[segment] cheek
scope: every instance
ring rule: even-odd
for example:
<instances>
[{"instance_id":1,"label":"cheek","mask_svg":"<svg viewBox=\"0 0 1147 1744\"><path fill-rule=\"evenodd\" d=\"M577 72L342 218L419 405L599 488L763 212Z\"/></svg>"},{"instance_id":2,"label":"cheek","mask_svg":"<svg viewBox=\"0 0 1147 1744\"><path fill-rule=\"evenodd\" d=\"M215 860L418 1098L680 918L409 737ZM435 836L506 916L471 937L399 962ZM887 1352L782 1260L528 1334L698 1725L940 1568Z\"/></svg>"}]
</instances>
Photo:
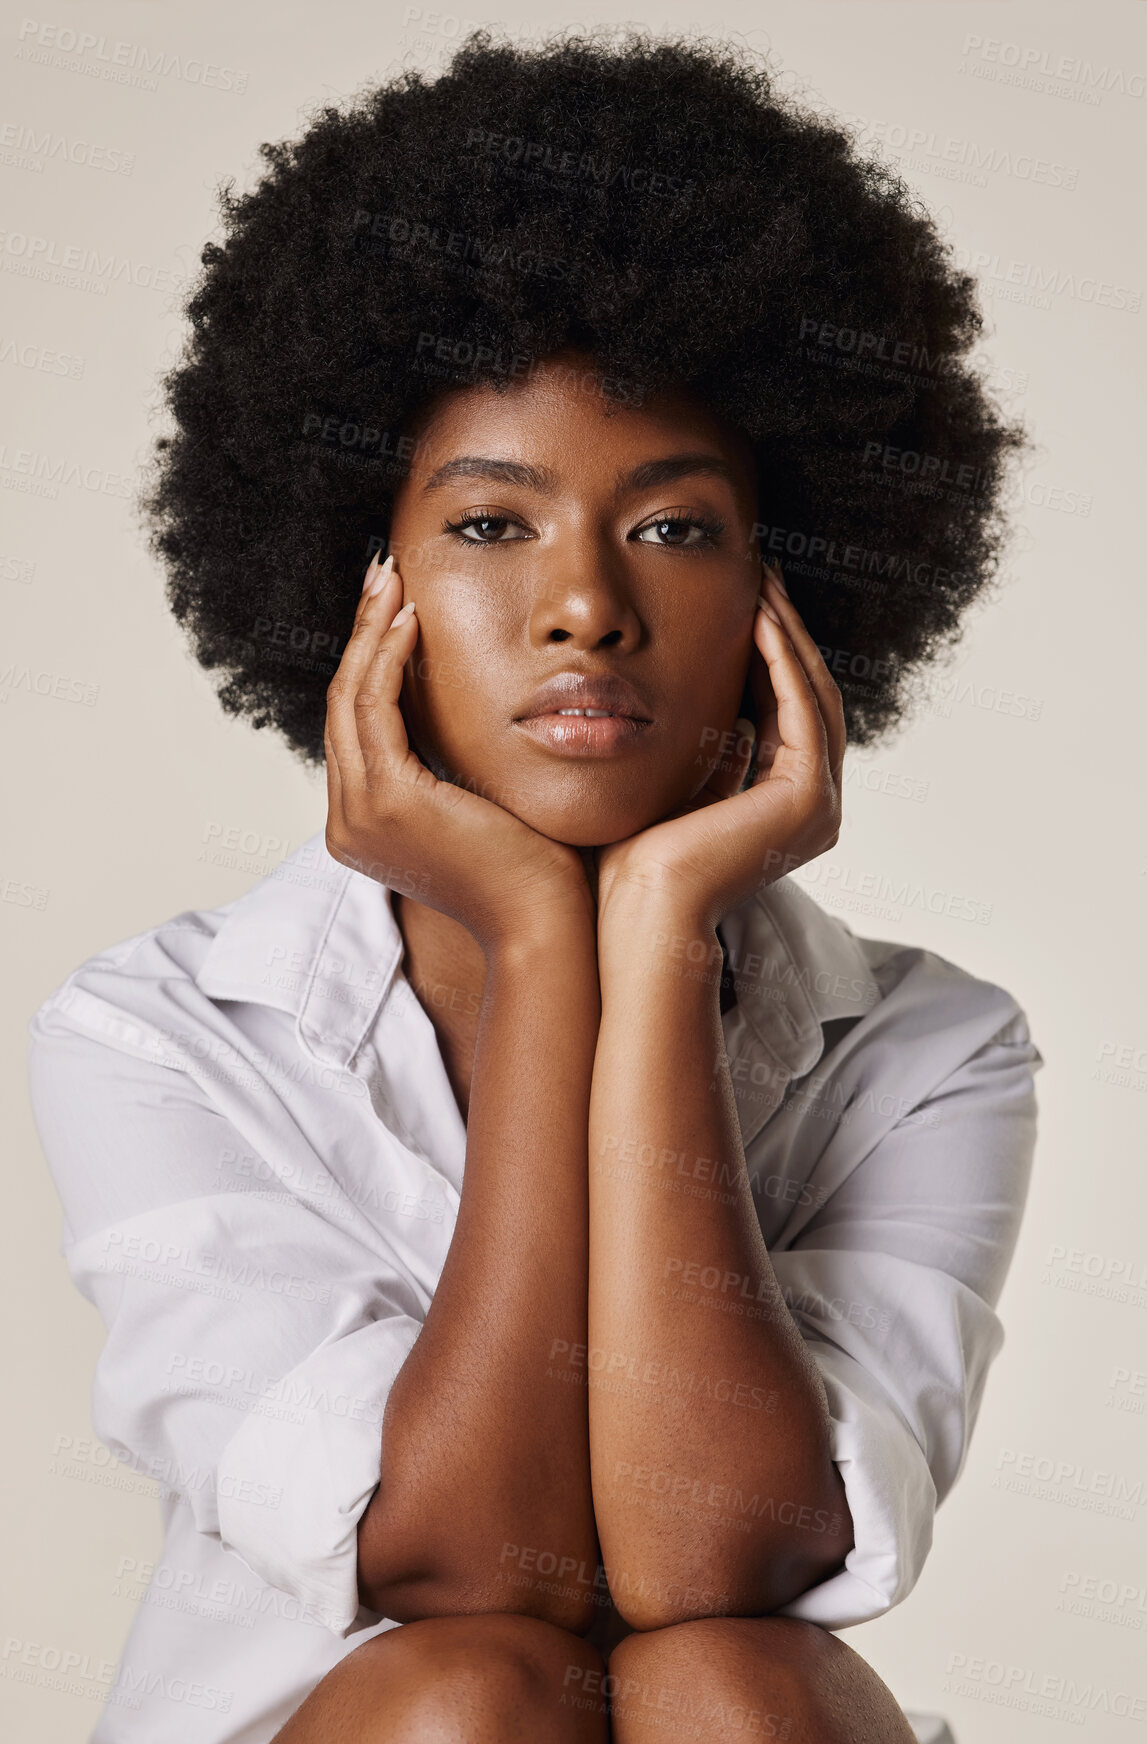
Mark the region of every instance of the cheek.
<instances>
[{"instance_id":1,"label":"cheek","mask_svg":"<svg viewBox=\"0 0 1147 1744\"><path fill-rule=\"evenodd\" d=\"M409 713L423 735L449 757L454 766L469 765L494 739L518 692L510 683L498 680L499 667L454 624L431 624L424 630L404 672L403 691Z\"/></svg>"},{"instance_id":2,"label":"cheek","mask_svg":"<svg viewBox=\"0 0 1147 1744\"><path fill-rule=\"evenodd\" d=\"M732 614L725 634L693 638L680 662L675 662L676 672L672 683L666 686L666 694L674 698L672 715L680 731L696 738L715 729L721 731L733 724L749 670L752 633L745 629L743 616L734 620Z\"/></svg>"},{"instance_id":3,"label":"cheek","mask_svg":"<svg viewBox=\"0 0 1147 1744\"><path fill-rule=\"evenodd\" d=\"M473 679L467 668L459 659L457 650L438 641L433 642L429 652L422 648L421 638L408 664L404 681L416 701L421 718L444 731L466 714L468 698L473 695Z\"/></svg>"}]
</instances>

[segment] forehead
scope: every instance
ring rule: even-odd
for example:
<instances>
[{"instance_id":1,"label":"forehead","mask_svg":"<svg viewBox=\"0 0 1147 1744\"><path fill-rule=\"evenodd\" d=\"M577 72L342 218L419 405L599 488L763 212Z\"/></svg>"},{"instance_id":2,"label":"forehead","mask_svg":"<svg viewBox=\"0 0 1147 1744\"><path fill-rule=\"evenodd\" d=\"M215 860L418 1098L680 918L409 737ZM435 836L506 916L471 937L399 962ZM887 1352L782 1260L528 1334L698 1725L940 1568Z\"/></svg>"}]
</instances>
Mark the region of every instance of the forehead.
<instances>
[{"instance_id":1,"label":"forehead","mask_svg":"<svg viewBox=\"0 0 1147 1744\"><path fill-rule=\"evenodd\" d=\"M573 353L534 361L529 370L500 389L485 381L445 390L419 410L410 433L416 437L408 483L418 489L443 464L461 453L543 463L563 476L609 474L611 481L618 467L680 451L708 451L727 462L741 491L755 494L756 468L752 447L743 434L683 384L674 384L646 397L621 377L605 377L592 359ZM612 379L626 398L606 391Z\"/></svg>"}]
</instances>

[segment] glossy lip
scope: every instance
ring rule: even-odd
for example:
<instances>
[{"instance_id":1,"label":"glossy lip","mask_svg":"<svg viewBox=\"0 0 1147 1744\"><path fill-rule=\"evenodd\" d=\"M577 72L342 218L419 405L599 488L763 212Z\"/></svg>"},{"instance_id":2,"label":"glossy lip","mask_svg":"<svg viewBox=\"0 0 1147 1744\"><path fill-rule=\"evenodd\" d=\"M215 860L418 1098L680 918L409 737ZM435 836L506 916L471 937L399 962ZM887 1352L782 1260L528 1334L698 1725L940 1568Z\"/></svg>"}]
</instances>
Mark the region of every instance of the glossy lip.
<instances>
[{"instance_id":1,"label":"glossy lip","mask_svg":"<svg viewBox=\"0 0 1147 1744\"><path fill-rule=\"evenodd\" d=\"M594 756L609 755L637 739L652 723L628 716L618 715L588 719L583 716L565 716L555 713L542 713L518 720L515 724L532 737L560 754L576 756Z\"/></svg>"},{"instance_id":2,"label":"glossy lip","mask_svg":"<svg viewBox=\"0 0 1147 1744\"><path fill-rule=\"evenodd\" d=\"M588 674L568 671L555 675L537 690L514 719L515 724L556 753L572 756L606 756L635 741L653 722L645 710L645 702L633 685L614 674ZM588 719L583 716L566 716L559 713L560 709L589 708L609 710L608 716Z\"/></svg>"},{"instance_id":3,"label":"glossy lip","mask_svg":"<svg viewBox=\"0 0 1147 1744\"><path fill-rule=\"evenodd\" d=\"M624 717L635 723L649 725L652 718L647 711L644 699L631 683L614 674L590 674L567 671L555 675L538 688L513 718L520 724L537 717L556 715L561 709L590 708L607 710L613 717Z\"/></svg>"}]
</instances>

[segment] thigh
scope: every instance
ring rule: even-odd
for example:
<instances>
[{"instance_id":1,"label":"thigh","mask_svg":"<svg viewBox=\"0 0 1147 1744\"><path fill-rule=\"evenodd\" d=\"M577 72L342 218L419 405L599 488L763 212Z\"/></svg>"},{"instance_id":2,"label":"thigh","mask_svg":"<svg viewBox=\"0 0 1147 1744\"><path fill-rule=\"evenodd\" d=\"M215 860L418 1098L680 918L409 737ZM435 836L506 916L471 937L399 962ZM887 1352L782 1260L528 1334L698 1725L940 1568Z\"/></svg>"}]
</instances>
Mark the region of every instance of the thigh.
<instances>
[{"instance_id":1,"label":"thigh","mask_svg":"<svg viewBox=\"0 0 1147 1744\"><path fill-rule=\"evenodd\" d=\"M540 1619L508 1614L425 1619L388 1630L349 1654L320 1682L274 1739L272 1744L539 1744L608 1744L607 1704L601 1690L604 1667L600 1654L587 1641Z\"/></svg>"},{"instance_id":2,"label":"thigh","mask_svg":"<svg viewBox=\"0 0 1147 1744\"><path fill-rule=\"evenodd\" d=\"M763 1744L767 1740L783 1740L785 1744L916 1744L913 1730L886 1685L856 1652L827 1631L793 1618L707 1618L628 1636L611 1652L603 1687L610 1699L613 1744L678 1744L681 1739L701 1739L707 1744Z\"/></svg>"}]
</instances>

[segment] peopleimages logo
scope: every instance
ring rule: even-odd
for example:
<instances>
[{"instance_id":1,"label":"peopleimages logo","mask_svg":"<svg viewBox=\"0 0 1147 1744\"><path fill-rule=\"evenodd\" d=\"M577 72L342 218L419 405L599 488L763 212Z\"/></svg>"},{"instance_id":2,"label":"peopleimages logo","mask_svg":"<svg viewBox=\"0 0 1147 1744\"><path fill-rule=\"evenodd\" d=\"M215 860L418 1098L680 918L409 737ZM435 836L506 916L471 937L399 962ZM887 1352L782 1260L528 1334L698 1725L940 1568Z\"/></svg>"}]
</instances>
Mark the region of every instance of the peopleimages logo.
<instances>
[{"instance_id":1,"label":"peopleimages logo","mask_svg":"<svg viewBox=\"0 0 1147 1744\"><path fill-rule=\"evenodd\" d=\"M247 90L248 72L215 63L84 30L25 17L21 22L16 58L151 90L158 89L158 78L174 77L182 82L239 94Z\"/></svg>"},{"instance_id":2,"label":"peopleimages logo","mask_svg":"<svg viewBox=\"0 0 1147 1744\"><path fill-rule=\"evenodd\" d=\"M822 899L830 906L840 906L840 898L849 897L884 902L898 914L912 909L983 925L991 924L992 907L971 896L925 885L877 871L858 872L850 867L812 862L798 869L794 880L804 887L816 887Z\"/></svg>"},{"instance_id":3,"label":"peopleimages logo","mask_svg":"<svg viewBox=\"0 0 1147 1744\"><path fill-rule=\"evenodd\" d=\"M1103 279L1051 263L1028 261L983 250L975 250L954 246L953 253L954 262L963 270L974 274L983 289L994 295L1006 296L1012 293L1039 299L1037 306L1051 308L1051 298L1062 296L1077 301L1131 313L1140 313L1143 290Z\"/></svg>"},{"instance_id":4,"label":"peopleimages logo","mask_svg":"<svg viewBox=\"0 0 1147 1744\"><path fill-rule=\"evenodd\" d=\"M1140 99L1147 93L1147 78L1142 71L1127 72L1121 68L1068 55L1053 55L1047 50L1002 39L969 33L963 41L961 71L991 78L993 68L1000 68L1007 82L1044 90L1058 86L1072 87L1079 100L1096 104L1101 102L1103 93L1112 92Z\"/></svg>"},{"instance_id":5,"label":"peopleimages logo","mask_svg":"<svg viewBox=\"0 0 1147 1744\"><path fill-rule=\"evenodd\" d=\"M1088 1713L1106 1713L1138 1721L1147 1718L1147 1697L1125 1690L1115 1689L1106 1684L1061 1673L1052 1673L956 1651L949 1656L943 1691L1036 1713L1069 1723L1083 1723Z\"/></svg>"},{"instance_id":6,"label":"peopleimages logo","mask_svg":"<svg viewBox=\"0 0 1147 1744\"><path fill-rule=\"evenodd\" d=\"M4 271L42 278L56 274L65 275L60 282L69 282L66 275L74 275L81 288L96 289L102 296L111 283L128 282L140 288L169 292L181 291L189 280L182 271L158 266L112 252L102 254L99 249L78 243L62 243L39 234L5 230L0 233L0 260Z\"/></svg>"}]
</instances>

